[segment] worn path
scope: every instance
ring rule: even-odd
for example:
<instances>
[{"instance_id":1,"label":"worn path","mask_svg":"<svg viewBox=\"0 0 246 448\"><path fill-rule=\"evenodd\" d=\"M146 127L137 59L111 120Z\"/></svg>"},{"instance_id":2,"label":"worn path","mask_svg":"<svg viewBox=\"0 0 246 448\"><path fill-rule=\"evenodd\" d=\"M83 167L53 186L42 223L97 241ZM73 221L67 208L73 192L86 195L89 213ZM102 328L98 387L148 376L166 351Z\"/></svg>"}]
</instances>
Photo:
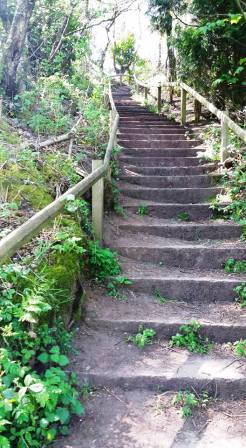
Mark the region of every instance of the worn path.
<instances>
[{"instance_id":1,"label":"worn path","mask_svg":"<svg viewBox=\"0 0 246 448\"><path fill-rule=\"evenodd\" d=\"M176 123L149 112L131 99L129 87L122 86L113 93L120 116L119 144L124 148L120 157L121 173L119 184L122 204L129 218L111 217L107 223L105 243L120 254L124 274L133 281L132 286L124 290L125 300L111 299L100 289L89 292L86 320L79 330L76 342L78 353L72 366L81 379L99 388L88 401L86 417L74 422L72 435L58 443L56 447L77 448L206 448L210 447L239 448L246 446L246 365L244 360L235 357L232 349L224 344L246 337L246 319L244 311L234 303L234 287L246 279L245 275L224 273L223 264L229 258L246 259L245 244L240 241L241 228L234 223L212 220L209 200L221 191L218 175L213 174L214 164L199 163L196 152L202 150L201 142L188 138L185 129ZM209 355L192 354L183 349L170 349L168 339L177 332L180 325L198 319L203 325L203 332L216 344ZM180 389L191 389L197 393L207 389L213 398L208 410L196 412L193 418L184 421L172 402L173 394ZM137 332L140 323L157 331L154 343L141 350L127 342L127 336ZM137 214L139 207L146 212L143 216ZM167 299L166 303L160 304L160 295Z\"/></svg>"}]
</instances>

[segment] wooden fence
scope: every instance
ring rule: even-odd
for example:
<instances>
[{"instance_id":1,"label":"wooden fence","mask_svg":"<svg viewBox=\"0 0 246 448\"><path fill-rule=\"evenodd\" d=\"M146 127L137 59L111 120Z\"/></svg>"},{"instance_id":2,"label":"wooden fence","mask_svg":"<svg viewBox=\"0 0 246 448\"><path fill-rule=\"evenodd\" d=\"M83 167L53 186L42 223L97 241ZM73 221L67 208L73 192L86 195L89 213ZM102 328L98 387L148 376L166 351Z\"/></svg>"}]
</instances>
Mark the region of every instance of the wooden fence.
<instances>
[{"instance_id":1,"label":"wooden fence","mask_svg":"<svg viewBox=\"0 0 246 448\"><path fill-rule=\"evenodd\" d=\"M221 146L220 159L223 164L228 156L229 137L228 132L229 128L246 144L246 131L234 122L227 114L227 113L219 109L211 103L204 97L192 88L182 82L166 82L164 83L160 83L157 87L157 100L158 112L161 113L162 99L162 89L165 88L173 89L175 87L179 87L181 90L181 114L180 121L182 125L186 125L186 117L187 93L194 98L197 103L204 106L213 114L220 120L221 126ZM155 86L139 81L134 75L134 80L138 93L141 89L145 91L144 92L145 99L147 99L151 88Z\"/></svg>"}]
</instances>

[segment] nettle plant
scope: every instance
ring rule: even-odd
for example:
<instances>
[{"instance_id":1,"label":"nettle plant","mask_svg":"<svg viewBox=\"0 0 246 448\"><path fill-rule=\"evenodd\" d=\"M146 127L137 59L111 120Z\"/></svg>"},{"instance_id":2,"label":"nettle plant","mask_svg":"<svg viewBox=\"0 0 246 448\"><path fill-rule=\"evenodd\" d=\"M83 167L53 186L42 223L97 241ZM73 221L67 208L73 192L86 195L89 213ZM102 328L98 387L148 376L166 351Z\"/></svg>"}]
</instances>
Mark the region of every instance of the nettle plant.
<instances>
[{"instance_id":1,"label":"nettle plant","mask_svg":"<svg viewBox=\"0 0 246 448\"><path fill-rule=\"evenodd\" d=\"M170 345L182 348L187 348L191 352L199 353L204 355L210 351L212 345L207 338L202 337L200 333L202 326L199 322L195 321L191 321L190 324L182 325L179 329L179 333L173 336L170 341Z\"/></svg>"},{"instance_id":2,"label":"nettle plant","mask_svg":"<svg viewBox=\"0 0 246 448\"><path fill-rule=\"evenodd\" d=\"M0 418L0 446L4 448L15 446L19 448L34 447L39 448L52 442L59 433L64 435L68 433L68 427L72 414L80 415L85 411L79 400L76 375L74 374L69 375L62 370L69 362L66 352L71 351L71 336L64 328L64 323L59 319L51 329L45 322L47 315L52 309L52 304L56 292L52 284L42 275L37 276L30 268L20 264L10 264L0 267L0 291L1 295L0 316L1 338L0 361L1 375L0 385L1 389Z\"/></svg>"},{"instance_id":3,"label":"nettle plant","mask_svg":"<svg viewBox=\"0 0 246 448\"><path fill-rule=\"evenodd\" d=\"M151 328L144 328L143 324L142 326L141 324L138 329L138 333L137 333L134 335L128 337L128 341L133 343L133 344L139 348L144 348L144 347L152 342L152 340L156 334L155 330Z\"/></svg>"}]
</instances>

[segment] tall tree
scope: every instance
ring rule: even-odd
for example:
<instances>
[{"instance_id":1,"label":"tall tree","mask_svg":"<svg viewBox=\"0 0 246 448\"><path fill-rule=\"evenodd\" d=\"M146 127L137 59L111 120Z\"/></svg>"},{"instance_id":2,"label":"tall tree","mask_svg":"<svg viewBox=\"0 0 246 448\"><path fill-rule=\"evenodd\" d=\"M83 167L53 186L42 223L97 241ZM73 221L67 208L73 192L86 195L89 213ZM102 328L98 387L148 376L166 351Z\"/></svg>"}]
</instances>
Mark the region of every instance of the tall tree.
<instances>
[{"instance_id":1,"label":"tall tree","mask_svg":"<svg viewBox=\"0 0 246 448\"><path fill-rule=\"evenodd\" d=\"M12 22L9 31L4 51L2 64L3 68L3 71L1 84L3 89L7 96L12 96L16 93L17 89L17 72L20 61L23 51L29 23L33 10L35 4L35 0L17 0L16 8Z\"/></svg>"}]
</instances>

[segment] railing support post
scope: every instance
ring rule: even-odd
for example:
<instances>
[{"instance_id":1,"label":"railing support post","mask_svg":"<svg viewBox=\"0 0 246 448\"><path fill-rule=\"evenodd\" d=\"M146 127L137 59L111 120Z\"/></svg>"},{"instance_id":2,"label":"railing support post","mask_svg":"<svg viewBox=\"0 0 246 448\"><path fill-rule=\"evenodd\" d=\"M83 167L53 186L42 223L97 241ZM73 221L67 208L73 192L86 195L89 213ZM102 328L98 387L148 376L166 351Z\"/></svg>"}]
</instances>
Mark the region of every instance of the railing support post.
<instances>
[{"instance_id":1,"label":"railing support post","mask_svg":"<svg viewBox=\"0 0 246 448\"><path fill-rule=\"evenodd\" d=\"M100 178L92 187L92 226L95 237L97 241L102 242L103 236L103 224L104 202L104 178ZM96 160L92 160L92 172L99 168L103 165L103 160L98 159Z\"/></svg>"},{"instance_id":2,"label":"railing support post","mask_svg":"<svg viewBox=\"0 0 246 448\"><path fill-rule=\"evenodd\" d=\"M161 100L161 86L158 86L158 105L157 103L158 108L158 112L160 115L161 111L161 105L162 107Z\"/></svg>"},{"instance_id":3,"label":"railing support post","mask_svg":"<svg viewBox=\"0 0 246 448\"><path fill-rule=\"evenodd\" d=\"M194 108L195 122L196 124L199 123L201 112L201 108L202 106L200 102L196 99L194 101Z\"/></svg>"},{"instance_id":4,"label":"railing support post","mask_svg":"<svg viewBox=\"0 0 246 448\"><path fill-rule=\"evenodd\" d=\"M186 107L187 93L185 89L181 88L181 125L185 125L186 121Z\"/></svg>"},{"instance_id":5,"label":"railing support post","mask_svg":"<svg viewBox=\"0 0 246 448\"><path fill-rule=\"evenodd\" d=\"M228 136L229 138L228 129L229 131L228 125L225 119L225 115L222 115L221 122L221 145L220 160L223 165L224 161L228 158Z\"/></svg>"},{"instance_id":6,"label":"railing support post","mask_svg":"<svg viewBox=\"0 0 246 448\"><path fill-rule=\"evenodd\" d=\"M144 92L145 100L149 99L148 98L148 88L146 87L144 87Z\"/></svg>"},{"instance_id":7,"label":"railing support post","mask_svg":"<svg viewBox=\"0 0 246 448\"><path fill-rule=\"evenodd\" d=\"M138 95L140 93L140 89L139 84L136 84L136 89Z\"/></svg>"}]
</instances>

